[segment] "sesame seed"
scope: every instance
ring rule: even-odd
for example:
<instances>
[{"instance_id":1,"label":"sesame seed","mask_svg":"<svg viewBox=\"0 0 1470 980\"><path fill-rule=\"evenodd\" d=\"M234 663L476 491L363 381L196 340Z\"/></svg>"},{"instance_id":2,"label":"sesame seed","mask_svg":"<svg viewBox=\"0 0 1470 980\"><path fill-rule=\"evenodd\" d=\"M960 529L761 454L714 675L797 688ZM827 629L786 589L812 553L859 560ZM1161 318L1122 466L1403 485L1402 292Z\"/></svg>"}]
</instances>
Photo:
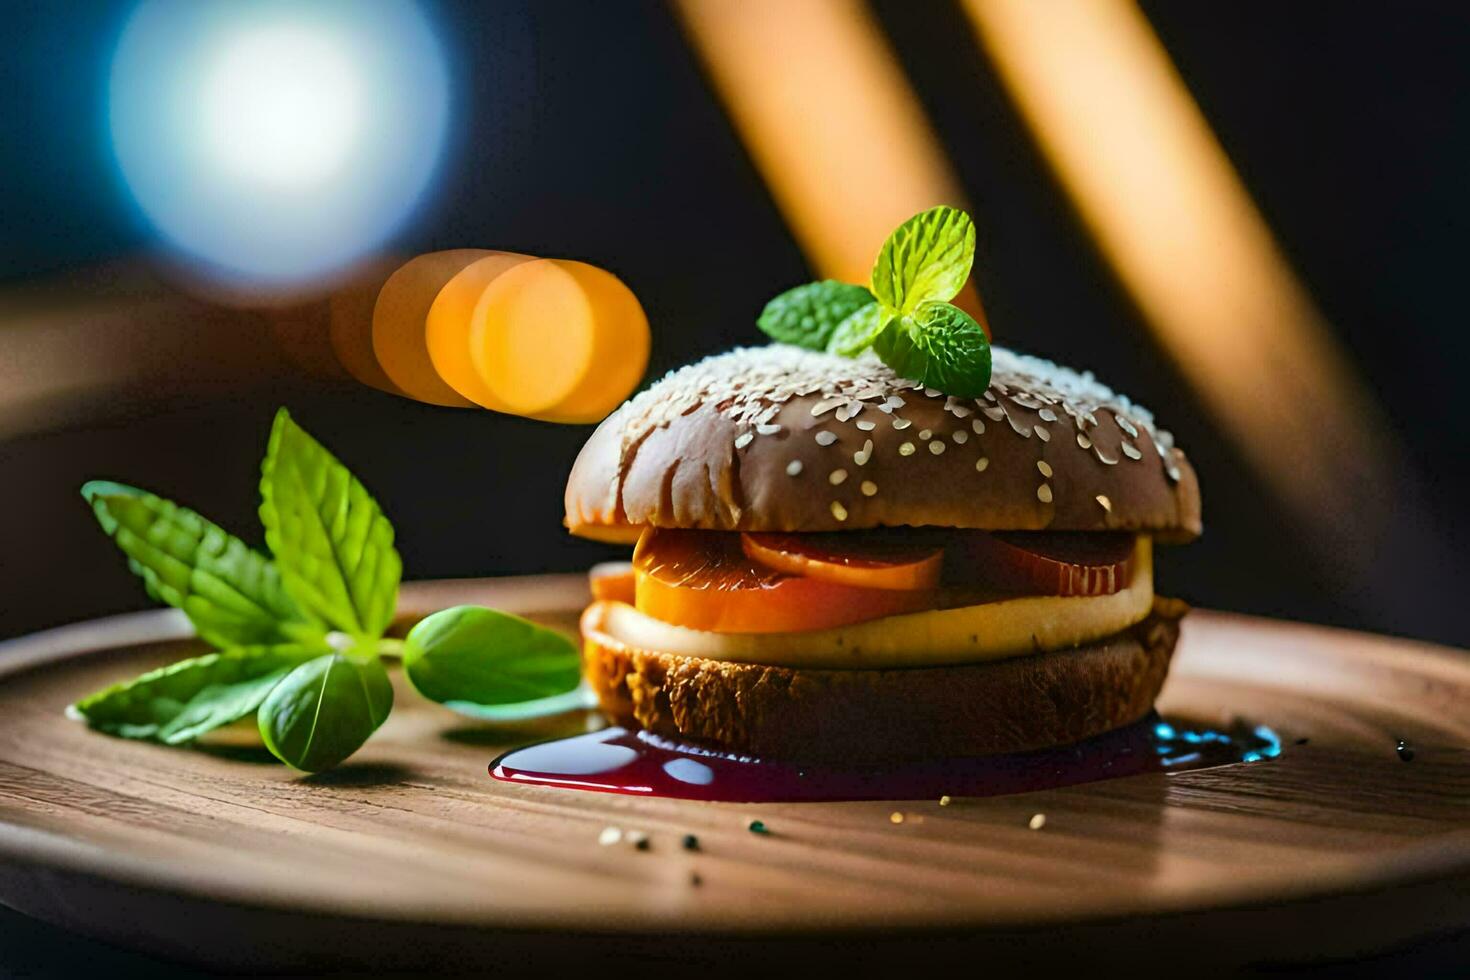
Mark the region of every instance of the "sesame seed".
<instances>
[{"instance_id":1,"label":"sesame seed","mask_svg":"<svg viewBox=\"0 0 1470 980\"><path fill-rule=\"evenodd\" d=\"M599 835L598 840L599 845L604 846L610 846L618 844L622 839L623 835L622 830L614 826L608 826L603 829Z\"/></svg>"},{"instance_id":2,"label":"sesame seed","mask_svg":"<svg viewBox=\"0 0 1470 980\"><path fill-rule=\"evenodd\" d=\"M830 505L831 512L836 520L841 521L845 521L848 516L848 511L840 501L832 501Z\"/></svg>"},{"instance_id":3,"label":"sesame seed","mask_svg":"<svg viewBox=\"0 0 1470 980\"><path fill-rule=\"evenodd\" d=\"M1056 422L1058 418L1055 412L1049 408L1043 408L1038 411L1038 417L1044 421L1049 422Z\"/></svg>"},{"instance_id":4,"label":"sesame seed","mask_svg":"<svg viewBox=\"0 0 1470 980\"><path fill-rule=\"evenodd\" d=\"M1112 504L1108 496L1100 494L1095 497L1097 502L1106 512L1111 513L1112 511Z\"/></svg>"},{"instance_id":5,"label":"sesame seed","mask_svg":"<svg viewBox=\"0 0 1470 980\"><path fill-rule=\"evenodd\" d=\"M864 466L870 460L873 449L873 441L870 439L866 439L862 448L854 453L853 459L855 464L859 466Z\"/></svg>"},{"instance_id":6,"label":"sesame seed","mask_svg":"<svg viewBox=\"0 0 1470 980\"><path fill-rule=\"evenodd\" d=\"M801 460L791 460L786 467L786 473L790 476L794 477L799 475L803 469L803 464Z\"/></svg>"},{"instance_id":7,"label":"sesame seed","mask_svg":"<svg viewBox=\"0 0 1470 980\"><path fill-rule=\"evenodd\" d=\"M987 468L989 464L988 457L982 456L977 459L975 466L976 472L984 472Z\"/></svg>"},{"instance_id":8,"label":"sesame seed","mask_svg":"<svg viewBox=\"0 0 1470 980\"><path fill-rule=\"evenodd\" d=\"M734 444L736 449L742 449L749 445L754 440L754 434L750 432L746 432L735 439Z\"/></svg>"},{"instance_id":9,"label":"sesame seed","mask_svg":"<svg viewBox=\"0 0 1470 980\"><path fill-rule=\"evenodd\" d=\"M938 802L940 806L949 806L952 801L951 797L948 795L941 795Z\"/></svg>"},{"instance_id":10,"label":"sesame seed","mask_svg":"<svg viewBox=\"0 0 1470 980\"><path fill-rule=\"evenodd\" d=\"M1037 496L1040 501L1044 503L1052 503L1053 499L1053 494L1052 489L1049 484L1042 483L1037 490Z\"/></svg>"},{"instance_id":11,"label":"sesame seed","mask_svg":"<svg viewBox=\"0 0 1470 980\"><path fill-rule=\"evenodd\" d=\"M895 430L903 430L909 428L912 424L911 420L906 419L899 417L894 417L892 425Z\"/></svg>"},{"instance_id":12,"label":"sesame seed","mask_svg":"<svg viewBox=\"0 0 1470 980\"><path fill-rule=\"evenodd\" d=\"M1079 432L1076 437L1076 440L1078 447L1085 450L1091 448L1093 444L1089 437L1085 433Z\"/></svg>"},{"instance_id":13,"label":"sesame seed","mask_svg":"<svg viewBox=\"0 0 1470 980\"><path fill-rule=\"evenodd\" d=\"M847 478L848 474L846 470L840 468L833 471L829 474L829 483L834 486L842 484Z\"/></svg>"},{"instance_id":14,"label":"sesame seed","mask_svg":"<svg viewBox=\"0 0 1470 980\"><path fill-rule=\"evenodd\" d=\"M814 437L819 446L828 447L837 441L837 436L829 431L821 430L816 433Z\"/></svg>"},{"instance_id":15,"label":"sesame seed","mask_svg":"<svg viewBox=\"0 0 1470 980\"><path fill-rule=\"evenodd\" d=\"M1134 460L1138 460L1142 458L1142 452L1136 446L1124 440L1121 444L1121 448L1124 455Z\"/></svg>"},{"instance_id":16,"label":"sesame seed","mask_svg":"<svg viewBox=\"0 0 1470 980\"><path fill-rule=\"evenodd\" d=\"M968 441L969 433L963 430L957 430L952 433L951 437L954 442L959 445L963 445Z\"/></svg>"},{"instance_id":17,"label":"sesame seed","mask_svg":"<svg viewBox=\"0 0 1470 980\"><path fill-rule=\"evenodd\" d=\"M901 456L912 456L916 450L915 443L906 441L899 446L899 452Z\"/></svg>"},{"instance_id":18,"label":"sesame seed","mask_svg":"<svg viewBox=\"0 0 1470 980\"><path fill-rule=\"evenodd\" d=\"M819 416L841 405L845 404L846 398L833 398L823 400L816 403L811 407L811 416Z\"/></svg>"},{"instance_id":19,"label":"sesame seed","mask_svg":"<svg viewBox=\"0 0 1470 980\"><path fill-rule=\"evenodd\" d=\"M876 423L870 420L861 420L856 423L857 428L862 431L872 431L876 428Z\"/></svg>"},{"instance_id":20,"label":"sesame seed","mask_svg":"<svg viewBox=\"0 0 1470 980\"><path fill-rule=\"evenodd\" d=\"M932 455L940 455L946 450L947 446L943 441L937 439L929 442L929 449Z\"/></svg>"},{"instance_id":21,"label":"sesame seed","mask_svg":"<svg viewBox=\"0 0 1470 980\"><path fill-rule=\"evenodd\" d=\"M972 428L976 435L985 433L985 423L978 417L972 420Z\"/></svg>"},{"instance_id":22,"label":"sesame seed","mask_svg":"<svg viewBox=\"0 0 1470 980\"><path fill-rule=\"evenodd\" d=\"M1050 433L1048 429L1040 425L1036 425L1033 429L1035 435L1043 442L1050 442Z\"/></svg>"},{"instance_id":23,"label":"sesame seed","mask_svg":"<svg viewBox=\"0 0 1470 980\"><path fill-rule=\"evenodd\" d=\"M894 824L903 824L905 817L903 813L899 811L895 811L889 814L889 821Z\"/></svg>"},{"instance_id":24,"label":"sesame seed","mask_svg":"<svg viewBox=\"0 0 1470 980\"><path fill-rule=\"evenodd\" d=\"M982 410L985 415L993 421L1001 421L1006 415L1005 410L997 406L985 407Z\"/></svg>"},{"instance_id":25,"label":"sesame seed","mask_svg":"<svg viewBox=\"0 0 1470 980\"><path fill-rule=\"evenodd\" d=\"M1037 813L1032 816L1028 823L1029 829L1036 831L1041 829L1046 825L1047 819L1044 813Z\"/></svg>"},{"instance_id":26,"label":"sesame seed","mask_svg":"<svg viewBox=\"0 0 1470 980\"><path fill-rule=\"evenodd\" d=\"M950 408L951 413L960 418L964 418L973 414L973 409L967 406L957 404Z\"/></svg>"},{"instance_id":27,"label":"sesame seed","mask_svg":"<svg viewBox=\"0 0 1470 980\"><path fill-rule=\"evenodd\" d=\"M756 426L756 432L761 435L771 435L781 432L782 425L771 423L763 423Z\"/></svg>"},{"instance_id":28,"label":"sesame seed","mask_svg":"<svg viewBox=\"0 0 1470 980\"><path fill-rule=\"evenodd\" d=\"M918 434L919 440L927 440L931 438L933 434L931 429L924 428Z\"/></svg>"},{"instance_id":29,"label":"sesame seed","mask_svg":"<svg viewBox=\"0 0 1470 980\"><path fill-rule=\"evenodd\" d=\"M874 482L866 480L861 483L860 488L863 495L869 497L876 495L878 488Z\"/></svg>"},{"instance_id":30,"label":"sesame seed","mask_svg":"<svg viewBox=\"0 0 1470 980\"><path fill-rule=\"evenodd\" d=\"M929 387L925 387L923 390L925 395L930 398L938 398L942 393L937 389Z\"/></svg>"},{"instance_id":31,"label":"sesame seed","mask_svg":"<svg viewBox=\"0 0 1470 980\"><path fill-rule=\"evenodd\" d=\"M767 835L772 833L762 820L756 819L748 821L747 829L752 833L760 835Z\"/></svg>"}]
</instances>

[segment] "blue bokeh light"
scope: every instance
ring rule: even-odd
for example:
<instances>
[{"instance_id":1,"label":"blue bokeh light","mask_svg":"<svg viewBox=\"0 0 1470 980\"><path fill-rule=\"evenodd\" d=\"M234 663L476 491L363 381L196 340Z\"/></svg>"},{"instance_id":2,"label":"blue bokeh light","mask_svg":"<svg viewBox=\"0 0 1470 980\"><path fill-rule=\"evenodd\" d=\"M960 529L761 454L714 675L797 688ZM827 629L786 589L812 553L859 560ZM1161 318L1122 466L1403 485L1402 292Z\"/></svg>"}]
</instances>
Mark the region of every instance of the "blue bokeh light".
<instances>
[{"instance_id":1,"label":"blue bokeh light","mask_svg":"<svg viewBox=\"0 0 1470 980\"><path fill-rule=\"evenodd\" d=\"M297 285L342 269L379 246L401 226L423 196L443 147L449 114L449 84L443 54L428 22L412 0L322 0L309 4L272 0L145 0L133 11L120 37L110 75L110 133L118 165L140 209L170 249L190 258L217 277L258 285Z\"/></svg>"}]
</instances>

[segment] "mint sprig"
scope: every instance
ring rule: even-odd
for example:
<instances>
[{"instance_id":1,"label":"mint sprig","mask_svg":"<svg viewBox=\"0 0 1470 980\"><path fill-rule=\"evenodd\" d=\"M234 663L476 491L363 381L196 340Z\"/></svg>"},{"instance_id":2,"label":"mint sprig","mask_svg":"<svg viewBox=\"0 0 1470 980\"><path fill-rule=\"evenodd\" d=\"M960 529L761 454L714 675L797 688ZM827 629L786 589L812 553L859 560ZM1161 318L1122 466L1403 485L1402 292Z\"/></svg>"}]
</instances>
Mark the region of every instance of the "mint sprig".
<instances>
[{"instance_id":1,"label":"mint sprig","mask_svg":"<svg viewBox=\"0 0 1470 980\"><path fill-rule=\"evenodd\" d=\"M780 294L768 302L757 322L761 330L780 342L815 349L824 349L840 324L853 313L874 303L874 296L864 287L831 280L823 280L795 287Z\"/></svg>"},{"instance_id":2,"label":"mint sprig","mask_svg":"<svg viewBox=\"0 0 1470 980\"><path fill-rule=\"evenodd\" d=\"M281 410L276 417L262 469L261 515L272 556L261 554L200 515L161 497L117 483L93 480L81 489L103 528L125 554L152 597L185 611L202 639L219 649L111 686L77 701L69 711L98 730L122 737L179 745L254 713L264 745L286 764L308 773L334 766L355 752L388 717L394 693L381 657L403 649L411 683L432 699L471 716L496 719L563 711L582 703L576 647L567 638L517 617L478 607L457 607L432 616L403 643L384 636L393 618L402 571L391 524L360 480Z\"/></svg>"},{"instance_id":3,"label":"mint sprig","mask_svg":"<svg viewBox=\"0 0 1470 980\"><path fill-rule=\"evenodd\" d=\"M975 253L975 227L967 214L959 209L941 206L922 212L900 225L886 240L872 269L870 288L862 291L873 301L854 305L855 293L841 291L833 281L814 283L785 292L770 302L757 325L775 340L855 358L871 348L883 362L902 376L957 397L979 397L989 385L991 369L990 346L982 326L950 302L959 292L970 275ZM790 329L797 318L812 329ZM773 307L785 317L772 316Z\"/></svg>"}]
</instances>

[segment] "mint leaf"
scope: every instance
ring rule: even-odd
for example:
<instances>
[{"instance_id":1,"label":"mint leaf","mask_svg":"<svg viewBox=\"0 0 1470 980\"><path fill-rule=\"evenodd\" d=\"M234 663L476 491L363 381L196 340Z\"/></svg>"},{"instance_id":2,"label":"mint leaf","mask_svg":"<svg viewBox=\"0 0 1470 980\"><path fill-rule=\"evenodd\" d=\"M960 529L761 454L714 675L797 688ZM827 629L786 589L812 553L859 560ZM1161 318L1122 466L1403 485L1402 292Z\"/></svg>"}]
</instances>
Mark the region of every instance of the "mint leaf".
<instances>
[{"instance_id":1,"label":"mint leaf","mask_svg":"<svg viewBox=\"0 0 1470 980\"><path fill-rule=\"evenodd\" d=\"M143 579L150 596L184 611L201 637L214 646L226 647L280 643L320 636L323 630L300 609L283 587L278 571L268 559L199 514L142 490L107 481L90 481L81 488L82 496L90 503L101 526L128 557L131 570Z\"/></svg>"},{"instance_id":2,"label":"mint leaf","mask_svg":"<svg viewBox=\"0 0 1470 980\"><path fill-rule=\"evenodd\" d=\"M931 302L920 305L913 315L895 319L874 341L874 348L884 363L902 376L956 397L974 398L981 396L989 385L991 373L991 350L982 327L965 312L947 303Z\"/></svg>"},{"instance_id":3,"label":"mint leaf","mask_svg":"<svg viewBox=\"0 0 1470 980\"><path fill-rule=\"evenodd\" d=\"M285 587L300 605L338 629L358 636L381 637L394 615L402 562L393 546L394 530L372 497L350 471L301 428L282 409L277 413L262 470L260 511L268 544L275 556Z\"/></svg>"},{"instance_id":4,"label":"mint leaf","mask_svg":"<svg viewBox=\"0 0 1470 980\"><path fill-rule=\"evenodd\" d=\"M234 649L184 660L104 689L78 701L70 710L96 729L125 738L157 740L169 744L185 743L208 731L239 719L256 710L274 686L299 664L322 653L325 647L311 643Z\"/></svg>"},{"instance_id":5,"label":"mint leaf","mask_svg":"<svg viewBox=\"0 0 1470 980\"><path fill-rule=\"evenodd\" d=\"M514 704L565 694L580 684L580 658L576 645L564 635L511 614L474 606L461 606L437 612L414 626L405 640L403 654L404 672L415 688L427 698L442 703L463 702L483 706Z\"/></svg>"},{"instance_id":6,"label":"mint leaf","mask_svg":"<svg viewBox=\"0 0 1470 980\"><path fill-rule=\"evenodd\" d=\"M923 302L949 300L959 293L970 273L975 251L975 231L973 223L964 211L942 205L920 213L902 224L884 243L871 274L872 294L899 314L914 313Z\"/></svg>"},{"instance_id":7,"label":"mint leaf","mask_svg":"<svg viewBox=\"0 0 1470 980\"><path fill-rule=\"evenodd\" d=\"M829 339L840 323L855 311L873 302L873 297L865 287L829 280L824 280L796 287L780 294L767 304L757 321L759 328L777 341L815 350L826 350Z\"/></svg>"},{"instance_id":8,"label":"mint leaf","mask_svg":"<svg viewBox=\"0 0 1470 980\"><path fill-rule=\"evenodd\" d=\"M892 311L879 302L872 302L849 316L840 323L828 343L827 351L847 357L856 357L869 347L877 336L893 317Z\"/></svg>"},{"instance_id":9,"label":"mint leaf","mask_svg":"<svg viewBox=\"0 0 1470 980\"><path fill-rule=\"evenodd\" d=\"M332 767L353 754L387 718L393 703L393 688L381 661L375 655L361 662L336 652L302 663L277 684L260 705L257 714L259 730L266 747L284 763L304 772L318 772Z\"/></svg>"}]
</instances>

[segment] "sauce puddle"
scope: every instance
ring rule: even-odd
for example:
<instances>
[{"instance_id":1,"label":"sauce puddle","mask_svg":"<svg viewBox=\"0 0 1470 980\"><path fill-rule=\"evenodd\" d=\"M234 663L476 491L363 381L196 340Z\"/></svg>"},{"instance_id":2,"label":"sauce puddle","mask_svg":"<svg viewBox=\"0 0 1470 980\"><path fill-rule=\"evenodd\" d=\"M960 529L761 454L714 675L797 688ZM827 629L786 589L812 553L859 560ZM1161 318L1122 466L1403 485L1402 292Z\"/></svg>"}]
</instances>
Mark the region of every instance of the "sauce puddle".
<instances>
[{"instance_id":1,"label":"sauce puddle","mask_svg":"<svg viewBox=\"0 0 1470 980\"><path fill-rule=\"evenodd\" d=\"M978 797L1033 791L1146 773L1169 773L1272 758L1281 753L1281 739L1268 727L1241 723L1221 732L1153 716L1131 726L1070 746L1011 755L921 761L868 768L802 765L724 753L713 749L672 743L656 735L616 727L509 751L490 764L490 773L496 780L618 794L728 802L790 802L924 799L944 795Z\"/></svg>"}]
</instances>

